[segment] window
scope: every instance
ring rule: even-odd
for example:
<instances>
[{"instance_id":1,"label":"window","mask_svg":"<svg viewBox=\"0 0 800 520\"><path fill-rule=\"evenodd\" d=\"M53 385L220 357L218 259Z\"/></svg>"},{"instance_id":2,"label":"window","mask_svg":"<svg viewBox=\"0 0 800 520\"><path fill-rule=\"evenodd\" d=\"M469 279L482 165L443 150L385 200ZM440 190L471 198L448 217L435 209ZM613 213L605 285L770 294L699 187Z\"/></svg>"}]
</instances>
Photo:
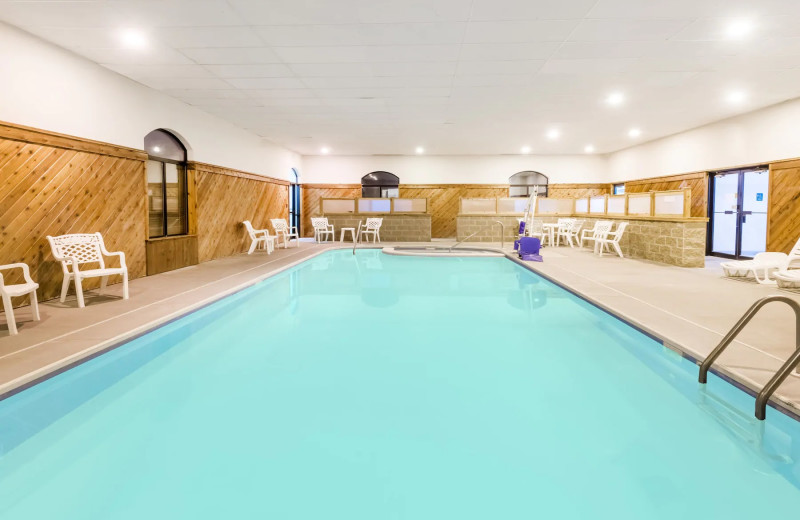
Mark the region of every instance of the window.
<instances>
[{"instance_id":1,"label":"window","mask_svg":"<svg viewBox=\"0 0 800 520\"><path fill-rule=\"evenodd\" d=\"M186 234L188 230L188 221L187 208L188 204L186 168L186 149L175 136L163 130L156 130L145 136L145 149L148 154L146 169L148 193L149 238L180 235Z\"/></svg>"},{"instance_id":2,"label":"window","mask_svg":"<svg viewBox=\"0 0 800 520\"><path fill-rule=\"evenodd\" d=\"M364 176L361 181L362 187L362 198L394 198L399 197L399 177L389 172L383 171L375 171Z\"/></svg>"},{"instance_id":3,"label":"window","mask_svg":"<svg viewBox=\"0 0 800 520\"><path fill-rule=\"evenodd\" d=\"M613 187L613 194L616 195L621 195L625 194L625 185L622 183L618 184L614 184Z\"/></svg>"},{"instance_id":4,"label":"window","mask_svg":"<svg viewBox=\"0 0 800 520\"><path fill-rule=\"evenodd\" d=\"M509 197L527 197L533 194L534 187L538 188L538 196L547 197L549 180L547 176L538 172L532 171L524 171L512 175L509 179Z\"/></svg>"},{"instance_id":5,"label":"window","mask_svg":"<svg viewBox=\"0 0 800 520\"><path fill-rule=\"evenodd\" d=\"M299 176L296 169L292 168L291 173L291 182L289 190L289 226L298 227L299 230L300 222L300 212L301 206Z\"/></svg>"}]
</instances>

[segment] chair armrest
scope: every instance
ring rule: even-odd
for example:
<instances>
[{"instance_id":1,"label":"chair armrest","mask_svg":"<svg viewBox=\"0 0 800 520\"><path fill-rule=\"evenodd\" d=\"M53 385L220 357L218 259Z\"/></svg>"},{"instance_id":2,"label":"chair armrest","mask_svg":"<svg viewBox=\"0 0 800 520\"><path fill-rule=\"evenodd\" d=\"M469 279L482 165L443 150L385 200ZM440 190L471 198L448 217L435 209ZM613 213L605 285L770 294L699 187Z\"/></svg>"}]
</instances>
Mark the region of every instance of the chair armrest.
<instances>
[{"instance_id":1,"label":"chair armrest","mask_svg":"<svg viewBox=\"0 0 800 520\"><path fill-rule=\"evenodd\" d=\"M27 283L35 283L32 279L30 275L30 271L29 266L25 263L13 263L15 264L0 265L0 271L5 270L18 269L22 269L24 278ZM2 273L0 273L0 286L4 285L3 284L3 280Z\"/></svg>"},{"instance_id":2,"label":"chair armrest","mask_svg":"<svg viewBox=\"0 0 800 520\"><path fill-rule=\"evenodd\" d=\"M128 267L126 266L125 253L123 252L112 252L104 251L104 255L109 257L114 256L118 256L120 259L120 267L125 269Z\"/></svg>"}]
</instances>

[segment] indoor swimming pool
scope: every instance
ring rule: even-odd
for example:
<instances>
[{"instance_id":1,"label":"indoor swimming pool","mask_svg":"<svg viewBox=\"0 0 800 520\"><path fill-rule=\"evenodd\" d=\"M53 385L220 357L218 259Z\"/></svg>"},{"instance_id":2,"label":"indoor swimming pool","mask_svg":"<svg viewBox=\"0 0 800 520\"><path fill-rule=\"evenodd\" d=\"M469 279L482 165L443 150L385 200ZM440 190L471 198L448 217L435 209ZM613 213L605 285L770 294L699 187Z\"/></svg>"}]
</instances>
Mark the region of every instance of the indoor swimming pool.
<instances>
[{"instance_id":1,"label":"indoor swimming pool","mask_svg":"<svg viewBox=\"0 0 800 520\"><path fill-rule=\"evenodd\" d=\"M770 408L765 423L752 417L754 399L713 375L704 389L697 384L697 366L651 338L504 257L440 258L387 255L376 249L329 251L0 402L0 516L3 520L186 519L238 518L383 520L388 519L719 519L795 516L800 508L800 423Z\"/></svg>"}]
</instances>

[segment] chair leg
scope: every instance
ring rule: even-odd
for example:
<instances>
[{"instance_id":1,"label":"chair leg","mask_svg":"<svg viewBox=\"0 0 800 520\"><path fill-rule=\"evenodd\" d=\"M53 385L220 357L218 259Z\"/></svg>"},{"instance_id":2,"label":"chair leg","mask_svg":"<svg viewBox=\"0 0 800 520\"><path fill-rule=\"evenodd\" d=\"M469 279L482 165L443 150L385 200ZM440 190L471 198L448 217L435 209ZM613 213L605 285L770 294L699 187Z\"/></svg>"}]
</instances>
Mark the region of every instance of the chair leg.
<instances>
[{"instance_id":1,"label":"chair leg","mask_svg":"<svg viewBox=\"0 0 800 520\"><path fill-rule=\"evenodd\" d=\"M252 240L247 254L250 255L253 253L257 246L258 242L257 240Z\"/></svg>"},{"instance_id":2,"label":"chair leg","mask_svg":"<svg viewBox=\"0 0 800 520\"><path fill-rule=\"evenodd\" d=\"M125 271L122 276L123 276L123 299L129 299L128 277L128 275L127 271Z\"/></svg>"},{"instance_id":3,"label":"chair leg","mask_svg":"<svg viewBox=\"0 0 800 520\"><path fill-rule=\"evenodd\" d=\"M65 302L68 291L69 284L70 278L68 275L64 275L64 277L62 283L62 289L60 298L60 302L63 303Z\"/></svg>"},{"instance_id":4,"label":"chair leg","mask_svg":"<svg viewBox=\"0 0 800 520\"><path fill-rule=\"evenodd\" d=\"M102 295L104 294L107 284L108 278L107 276L103 276L100 283L99 294Z\"/></svg>"},{"instance_id":5,"label":"chair leg","mask_svg":"<svg viewBox=\"0 0 800 520\"><path fill-rule=\"evenodd\" d=\"M613 246L620 258L624 258L624 256L618 243L617 242L613 242L612 244Z\"/></svg>"},{"instance_id":6,"label":"chair leg","mask_svg":"<svg viewBox=\"0 0 800 520\"><path fill-rule=\"evenodd\" d=\"M38 299L37 294L35 290L30 293L30 302L34 321L40 321L40 315L38 305Z\"/></svg>"},{"instance_id":7,"label":"chair leg","mask_svg":"<svg viewBox=\"0 0 800 520\"><path fill-rule=\"evenodd\" d=\"M75 280L75 287L78 304L79 308L85 307L84 297L82 287L82 281L80 277L76 275Z\"/></svg>"},{"instance_id":8,"label":"chair leg","mask_svg":"<svg viewBox=\"0 0 800 520\"><path fill-rule=\"evenodd\" d=\"M2 299L9 331L10 335L15 335L18 333L16 325L14 313L10 296L6 295L2 295Z\"/></svg>"}]
</instances>

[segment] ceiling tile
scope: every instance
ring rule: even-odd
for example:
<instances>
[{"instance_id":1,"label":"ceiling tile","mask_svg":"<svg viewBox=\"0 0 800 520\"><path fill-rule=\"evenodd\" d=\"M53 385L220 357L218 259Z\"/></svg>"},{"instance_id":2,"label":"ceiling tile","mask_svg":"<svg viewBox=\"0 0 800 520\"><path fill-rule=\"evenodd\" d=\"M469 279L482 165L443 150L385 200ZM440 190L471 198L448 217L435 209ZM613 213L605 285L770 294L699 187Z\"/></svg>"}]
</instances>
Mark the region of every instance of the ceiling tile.
<instances>
[{"instance_id":1,"label":"ceiling tile","mask_svg":"<svg viewBox=\"0 0 800 520\"><path fill-rule=\"evenodd\" d=\"M572 0L568 1L538 0L475 0L471 15L471 20L559 20L583 18L597 2L597 0Z\"/></svg>"},{"instance_id":2,"label":"ceiling tile","mask_svg":"<svg viewBox=\"0 0 800 520\"><path fill-rule=\"evenodd\" d=\"M588 19L581 22L569 36L569 41L644 41L651 40L655 41L668 39L674 36L687 27L692 23L692 19L664 20L608 20Z\"/></svg>"},{"instance_id":3,"label":"ceiling tile","mask_svg":"<svg viewBox=\"0 0 800 520\"><path fill-rule=\"evenodd\" d=\"M467 28L464 43L513 43L536 42L560 42L568 38L579 22L575 20L557 20L555 21L508 21L486 22L470 22Z\"/></svg>"},{"instance_id":4,"label":"ceiling tile","mask_svg":"<svg viewBox=\"0 0 800 520\"><path fill-rule=\"evenodd\" d=\"M181 52L189 58L200 64L215 65L260 64L277 63L281 61L272 49L264 47L252 47L248 48L196 48L182 49Z\"/></svg>"},{"instance_id":5,"label":"ceiling tile","mask_svg":"<svg viewBox=\"0 0 800 520\"><path fill-rule=\"evenodd\" d=\"M161 41L175 48L189 48L193 47L210 48L235 47L258 47L263 45L255 31L245 26L231 26L229 27L180 27L158 28L153 30L155 36Z\"/></svg>"},{"instance_id":6,"label":"ceiling tile","mask_svg":"<svg viewBox=\"0 0 800 520\"><path fill-rule=\"evenodd\" d=\"M546 59L552 56L554 52L563 45L557 42L533 42L531 43L478 44L466 44L461 47L460 60L467 61L514 60L523 60Z\"/></svg>"},{"instance_id":7,"label":"ceiling tile","mask_svg":"<svg viewBox=\"0 0 800 520\"><path fill-rule=\"evenodd\" d=\"M276 63L268 64L254 64L232 65L205 65L204 68L214 75L223 78L265 78L288 77L293 77L294 73L287 65Z\"/></svg>"}]
</instances>

